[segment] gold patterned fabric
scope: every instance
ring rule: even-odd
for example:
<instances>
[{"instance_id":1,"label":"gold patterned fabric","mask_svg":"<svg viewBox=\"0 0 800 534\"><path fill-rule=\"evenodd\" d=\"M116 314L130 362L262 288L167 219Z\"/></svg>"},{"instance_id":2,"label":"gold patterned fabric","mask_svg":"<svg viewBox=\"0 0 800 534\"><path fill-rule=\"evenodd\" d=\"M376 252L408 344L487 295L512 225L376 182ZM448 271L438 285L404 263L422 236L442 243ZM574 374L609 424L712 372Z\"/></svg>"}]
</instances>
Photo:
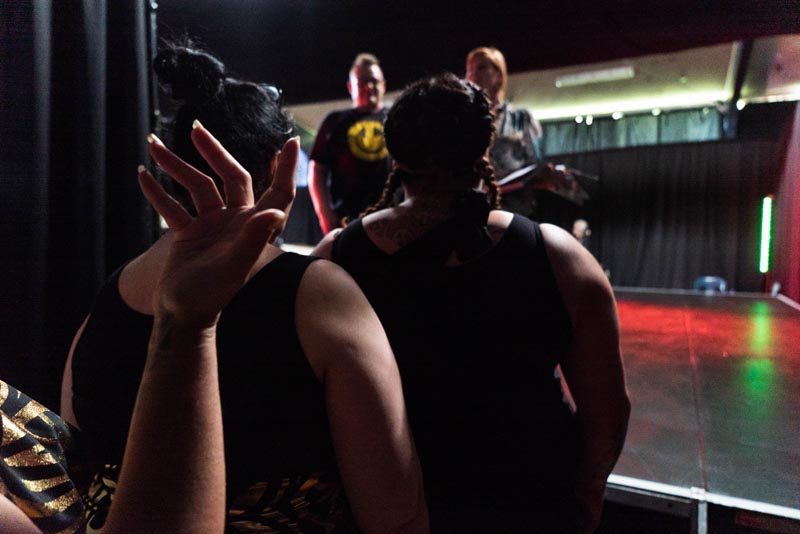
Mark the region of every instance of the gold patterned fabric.
<instances>
[{"instance_id":1,"label":"gold patterned fabric","mask_svg":"<svg viewBox=\"0 0 800 534\"><path fill-rule=\"evenodd\" d=\"M74 484L67 473L65 447L70 438L68 426L54 413L1 380L0 383L0 421L2 425L2 441L0 445L0 493L9 499L29 517L39 529L46 533L71 534L84 532L82 525L83 504Z\"/></svg>"},{"instance_id":2,"label":"gold patterned fabric","mask_svg":"<svg viewBox=\"0 0 800 534\"><path fill-rule=\"evenodd\" d=\"M245 489L229 502L225 534L355 534L356 530L338 477L323 473L313 474L259 482ZM101 534L116 489L120 466L107 464L93 477L85 499L86 534Z\"/></svg>"}]
</instances>

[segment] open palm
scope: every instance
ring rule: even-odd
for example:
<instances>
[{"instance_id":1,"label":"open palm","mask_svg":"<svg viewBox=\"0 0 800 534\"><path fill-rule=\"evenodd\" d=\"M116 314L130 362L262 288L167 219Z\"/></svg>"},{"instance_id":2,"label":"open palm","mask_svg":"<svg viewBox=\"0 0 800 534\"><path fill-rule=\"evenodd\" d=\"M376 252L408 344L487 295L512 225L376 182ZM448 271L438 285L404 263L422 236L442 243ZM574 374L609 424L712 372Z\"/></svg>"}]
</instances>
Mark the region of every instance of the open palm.
<instances>
[{"instance_id":1,"label":"open palm","mask_svg":"<svg viewBox=\"0 0 800 534\"><path fill-rule=\"evenodd\" d=\"M198 214L194 217L162 188L149 172L140 167L139 176L140 185L146 197L172 230L172 242L153 305L159 313L166 313L182 323L200 326L213 326L220 311L244 284L251 269L266 245L281 232L294 197L295 186L294 179L299 146L297 139L288 140L281 153L272 184L256 203L254 197L251 177L203 126L197 123L191 135L194 145L224 182L224 200L211 178L184 162L163 145L154 135L149 138L151 155L161 168L189 191Z\"/></svg>"}]
</instances>

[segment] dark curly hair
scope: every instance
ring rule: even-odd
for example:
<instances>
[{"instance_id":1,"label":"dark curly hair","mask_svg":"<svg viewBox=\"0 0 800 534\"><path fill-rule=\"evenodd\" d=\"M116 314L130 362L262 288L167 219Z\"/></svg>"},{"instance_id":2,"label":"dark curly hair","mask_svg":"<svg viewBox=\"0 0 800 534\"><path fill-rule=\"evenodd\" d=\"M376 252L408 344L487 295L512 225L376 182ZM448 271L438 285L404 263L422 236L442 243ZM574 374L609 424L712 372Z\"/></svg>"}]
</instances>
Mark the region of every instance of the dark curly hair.
<instances>
[{"instance_id":1,"label":"dark curly hair","mask_svg":"<svg viewBox=\"0 0 800 534\"><path fill-rule=\"evenodd\" d=\"M484 157L491 142L494 131L494 117L490 101L479 87L450 73L444 73L417 81L405 89L389 111L384 128L384 133L389 153L400 166L389 177L380 200L364 213L369 213L389 206L396 191L405 180L414 179L415 171L434 170L444 171L451 177L469 187L481 178L488 191L490 206L499 207L499 192L492 167Z\"/></svg>"},{"instance_id":2,"label":"dark curly hair","mask_svg":"<svg viewBox=\"0 0 800 534\"><path fill-rule=\"evenodd\" d=\"M256 199L268 186L269 175L264 170L266 165L292 135L293 123L289 114L281 109L281 95L279 89L267 84L259 84L230 77L221 61L210 53L199 48L187 38L179 42L165 42L153 62L153 68L161 86L179 106L173 118L162 121L160 132L177 155L203 172L213 177L222 191L219 179L197 151L191 141L190 136L193 121L197 119L217 138L243 167L253 176ZM188 203L188 196L182 188L174 186L174 192L184 204Z\"/></svg>"}]
</instances>

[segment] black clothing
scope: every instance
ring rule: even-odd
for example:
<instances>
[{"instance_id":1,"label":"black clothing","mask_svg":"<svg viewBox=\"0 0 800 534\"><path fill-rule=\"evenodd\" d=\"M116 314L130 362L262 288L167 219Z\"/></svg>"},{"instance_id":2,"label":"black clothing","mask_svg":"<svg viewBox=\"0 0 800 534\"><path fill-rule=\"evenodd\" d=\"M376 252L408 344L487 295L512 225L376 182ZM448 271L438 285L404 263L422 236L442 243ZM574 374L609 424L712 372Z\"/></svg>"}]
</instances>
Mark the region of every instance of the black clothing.
<instances>
[{"instance_id":1,"label":"black clothing","mask_svg":"<svg viewBox=\"0 0 800 534\"><path fill-rule=\"evenodd\" d=\"M501 531L559 531L564 510L569 508L577 450L577 430L554 370L571 338L570 322L547 258L539 226L516 214L501 240L478 257L454 267L443 266L460 231L453 220L445 222L390 256L370 241L360 220L351 223L335 240L332 257L357 280L386 329L400 369L410 421L422 465L432 522L438 532Z\"/></svg>"},{"instance_id":2,"label":"black clothing","mask_svg":"<svg viewBox=\"0 0 800 534\"><path fill-rule=\"evenodd\" d=\"M327 115L321 125L309 158L328 167L330 174L328 180L330 194L331 206L340 217L357 218L364 209L376 202L379 198L391 169L391 163L386 146L383 131L383 125L388 112L385 107L375 112L352 109L335 111Z\"/></svg>"},{"instance_id":3,"label":"black clothing","mask_svg":"<svg viewBox=\"0 0 800 534\"><path fill-rule=\"evenodd\" d=\"M341 497L325 407L323 387L316 377L301 347L295 328L295 303L297 291L305 270L314 259L285 252L263 267L240 291L223 310L217 329L218 364L223 417L229 509L228 528L232 532L251 520L280 530L277 525L296 515L299 508L305 508L302 520L318 526L327 521L336 521L337 502ZM118 288L119 269L109 280L96 298L90 317L73 355L73 399L75 415L100 464L120 464L136 395L146 357L153 317L135 312L122 301ZM299 487L310 480L319 481L308 489ZM266 487L252 487L261 482L267 482Z\"/></svg>"}]
</instances>

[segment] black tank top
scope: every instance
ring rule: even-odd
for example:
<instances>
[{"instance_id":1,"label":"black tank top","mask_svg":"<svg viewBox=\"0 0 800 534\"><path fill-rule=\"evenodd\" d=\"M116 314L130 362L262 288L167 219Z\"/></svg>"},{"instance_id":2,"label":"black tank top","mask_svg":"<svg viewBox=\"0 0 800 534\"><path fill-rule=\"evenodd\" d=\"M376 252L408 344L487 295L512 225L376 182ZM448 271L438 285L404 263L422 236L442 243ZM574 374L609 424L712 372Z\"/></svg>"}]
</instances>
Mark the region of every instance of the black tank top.
<instances>
[{"instance_id":1,"label":"black tank top","mask_svg":"<svg viewBox=\"0 0 800 534\"><path fill-rule=\"evenodd\" d=\"M400 368L411 425L423 467L427 497L434 513L436 508L490 506L494 503L531 507L530 497L569 489L576 451L575 424L554 371L571 338L570 321L550 267L538 224L516 215L500 241L481 256L455 267L444 267L452 225L446 222L392 255L385 254L368 237L360 220L354 221L335 239L332 258L354 277L377 312L387 332Z\"/></svg>"},{"instance_id":2,"label":"black tank top","mask_svg":"<svg viewBox=\"0 0 800 534\"><path fill-rule=\"evenodd\" d=\"M222 312L217 331L220 388L222 401L229 507L229 531L236 522L248 528L273 528L277 530L305 524L304 531L329 531L337 521L343 521L342 502L325 407L323 386L317 379L301 347L295 328L295 300L301 279L313 258L285 252L266 265L247 283ZM121 299L118 288L119 270L113 274L95 299L90 319L75 350L73 362L73 401L75 414L99 464L120 464L146 355L153 318L130 309Z\"/></svg>"}]
</instances>

